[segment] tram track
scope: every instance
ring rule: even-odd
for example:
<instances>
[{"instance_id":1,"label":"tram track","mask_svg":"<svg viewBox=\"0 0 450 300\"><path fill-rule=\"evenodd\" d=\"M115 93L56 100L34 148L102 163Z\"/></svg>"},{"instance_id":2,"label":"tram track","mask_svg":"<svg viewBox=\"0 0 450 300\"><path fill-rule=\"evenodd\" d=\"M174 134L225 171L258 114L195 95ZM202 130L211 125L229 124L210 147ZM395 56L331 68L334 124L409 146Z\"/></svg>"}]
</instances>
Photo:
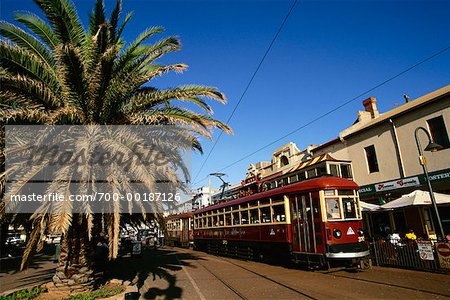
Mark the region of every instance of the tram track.
<instances>
[{"instance_id":1,"label":"tram track","mask_svg":"<svg viewBox=\"0 0 450 300\"><path fill-rule=\"evenodd\" d=\"M382 282L374 280L367 279L361 278L357 278L340 274L335 274L335 272L339 272L343 270L340 269L338 270L328 271L324 272L320 272L320 273L325 275L338 277L340 278L351 279L357 281L365 282L378 285L404 289L411 291L412 290L429 294L439 296L449 297L449 294L440 293L438 292L434 292L429 290L417 288L394 284Z\"/></svg>"},{"instance_id":2,"label":"tram track","mask_svg":"<svg viewBox=\"0 0 450 300\"><path fill-rule=\"evenodd\" d=\"M308 299L317 300L319 299L296 289L273 279L264 275L242 266L235 263L223 257L221 257L215 256L215 257L218 261L222 261L237 267L258 276L259 277L269 281L280 286L298 294ZM248 299L224 281L208 268L199 262L196 262L205 269L228 288L241 298L244 299ZM179 252L183 252L188 253L184 249Z\"/></svg>"},{"instance_id":3,"label":"tram track","mask_svg":"<svg viewBox=\"0 0 450 300\"><path fill-rule=\"evenodd\" d=\"M230 290L234 293L240 298L244 300L248 300L248 298L247 298L234 288L230 285L227 283L208 268L201 263L200 262L196 262L201 266L218 280Z\"/></svg>"},{"instance_id":4,"label":"tram track","mask_svg":"<svg viewBox=\"0 0 450 300\"><path fill-rule=\"evenodd\" d=\"M380 281L362 278L358 278L341 274L336 274L336 272L340 272L344 270L339 269L337 270L322 271L316 272L324 275L333 276L341 278L350 279L356 281L364 282L380 286L403 289L411 291L415 291L425 293L431 295L444 297L448 298L449 294L438 292L431 291L427 289L417 288L412 286L398 285L400 284L382 282ZM259 273L235 263L224 257L214 256L214 259L225 262L244 270L264 279L283 287L300 295L306 298L311 299L319 299L315 297L282 283L275 280L265 275ZM234 292L236 292L236 290L230 286L210 270L203 265L199 264L204 268L216 278ZM242 299L247 299L239 293L235 293ZM180 251L187 253L184 248Z\"/></svg>"}]
</instances>

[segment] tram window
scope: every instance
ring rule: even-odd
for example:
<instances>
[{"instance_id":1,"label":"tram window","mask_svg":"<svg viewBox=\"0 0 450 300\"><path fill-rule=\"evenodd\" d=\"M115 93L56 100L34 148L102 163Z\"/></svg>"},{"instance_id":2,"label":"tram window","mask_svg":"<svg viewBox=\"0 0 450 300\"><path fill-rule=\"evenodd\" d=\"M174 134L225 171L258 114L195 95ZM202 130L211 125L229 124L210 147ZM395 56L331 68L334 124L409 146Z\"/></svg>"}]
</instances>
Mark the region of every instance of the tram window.
<instances>
[{"instance_id":1,"label":"tram window","mask_svg":"<svg viewBox=\"0 0 450 300\"><path fill-rule=\"evenodd\" d=\"M330 170L330 174L334 176L339 177L338 166L334 164L330 164L329 166Z\"/></svg>"},{"instance_id":2,"label":"tram window","mask_svg":"<svg viewBox=\"0 0 450 300\"><path fill-rule=\"evenodd\" d=\"M344 215L345 218L357 218L356 213L355 200L352 198L343 198L342 200Z\"/></svg>"},{"instance_id":3,"label":"tram window","mask_svg":"<svg viewBox=\"0 0 450 300\"><path fill-rule=\"evenodd\" d=\"M352 196L354 195L354 191L352 190L338 190L338 195L352 195Z\"/></svg>"},{"instance_id":4,"label":"tram window","mask_svg":"<svg viewBox=\"0 0 450 300\"><path fill-rule=\"evenodd\" d=\"M217 228L220 224L220 216L216 216L215 218L214 216L214 224Z\"/></svg>"},{"instance_id":5,"label":"tram window","mask_svg":"<svg viewBox=\"0 0 450 300\"><path fill-rule=\"evenodd\" d=\"M206 218L207 220L207 227L213 227L211 226L212 224L212 217L208 217Z\"/></svg>"},{"instance_id":6,"label":"tram window","mask_svg":"<svg viewBox=\"0 0 450 300\"><path fill-rule=\"evenodd\" d=\"M265 198L267 199L263 199L259 201L260 206L261 205L265 205L270 204L270 198Z\"/></svg>"},{"instance_id":7,"label":"tram window","mask_svg":"<svg viewBox=\"0 0 450 300\"><path fill-rule=\"evenodd\" d=\"M233 207L232 205L232 210L235 211L239 210L239 205L234 205Z\"/></svg>"},{"instance_id":8,"label":"tram window","mask_svg":"<svg viewBox=\"0 0 450 300\"><path fill-rule=\"evenodd\" d=\"M298 176L296 175L292 175L294 176L290 176L289 179L290 183L294 183L298 181Z\"/></svg>"},{"instance_id":9,"label":"tram window","mask_svg":"<svg viewBox=\"0 0 450 300\"><path fill-rule=\"evenodd\" d=\"M251 207L257 206L258 204L257 200L250 202L249 205Z\"/></svg>"},{"instance_id":10,"label":"tram window","mask_svg":"<svg viewBox=\"0 0 450 300\"><path fill-rule=\"evenodd\" d=\"M328 199L327 202L327 218L334 219L340 219L339 202L339 200L337 199Z\"/></svg>"},{"instance_id":11,"label":"tram window","mask_svg":"<svg viewBox=\"0 0 450 300\"><path fill-rule=\"evenodd\" d=\"M249 222L248 210L244 210L246 211L242 211L241 214L241 224L248 224Z\"/></svg>"},{"instance_id":12,"label":"tram window","mask_svg":"<svg viewBox=\"0 0 450 300\"><path fill-rule=\"evenodd\" d=\"M299 173L298 174L298 180L301 181L305 180L306 178L305 172L301 172Z\"/></svg>"},{"instance_id":13,"label":"tram window","mask_svg":"<svg viewBox=\"0 0 450 300\"><path fill-rule=\"evenodd\" d=\"M289 183L288 177L287 177L283 179L283 183L284 185L288 185Z\"/></svg>"},{"instance_id":14,"label":"tram window","mask_svg":"<svg viewBox=\"0 0 450 300\"><path fill-rule=\"evenodd\" d=\"M240 223L240 221L239 212L235 212L232 214L233 218L233 225L239 225Z\"/></svg>"},{"instance_id":15,"label":"tram window","mask_svg":"<svg viewBox=\"0 0 450 300\"><path fill-rule=\"evenodd\" d=\"M281 197L276 197L278 198L273 198L272 201L272 203L277 203L284 202L284 199Z\"/></svg>"},{"instance_id":16,"label":"tram window","mask_svg":"<svg viewBox=\"0 0 450 300\"><path fill-rule=\"evenodd\" d=\"M307 173L307 177L310 178L315 177L316 175L316 169L310 169L312 170L308 170Z\"/></svg>"},{"instance_id":17,"label":"tram window","mask_svg":"<svg viewBox=\"0 0 450 300\"><path fill-rule=\"evenodd\" d=\"M232 225L231 220L231 214L229 213L228 212L225 216L225 226L230 226Z\"/></svg>"},{"instance_id":18,"label":"tram window","mask_svg":"<svg viewBox=\"0 0 450 300\"><path fill-rule=\"evenodd\" d=\"M323 166L319 166L317 169L317 175L319 176L328 174L327 170L325 165Z\"/></svg>"},{"instance_id":19,"label":"tram window","mask_svg":"<svg viewBox=\"0 0 450 300\"><path fill-rule=\"evenodd\" d=\"M285 222L286 220L285 212L283 203L282 205L277 205L273 206L273 221L276 222Z\"/></svg>"},{"instance_id":20,"label":"tram window","mask_svg":"<svg viewBox=\"0 0 450 300\"><path fill-rule=\"evenodd\" d=\"M251 209L250 212L250 224L258 224L259 222L259 218L258 209Z\"/></svg>"},{"instance_id":21,"label":"tram window","mask_svg":"<svg viewBox=\"0 0 450 300\"><path fill-rule=\"evenodd\" d=\"M262 207L261 209L260 207L261 223L270 223L271 221L271 216L270 207Z\"/></svg>"},{"instance_id":22,"label":"tram window","mask_svg":"<svg viewBox=\"0 0 450 300\"><path fill-rule=\"evenodd\" d=\"M316 220L320 218L320 201L318 197L318 196L317 192L316 194L313 194L312 202L313 208L313 216Z\"/></svg>"},{"instance_id":23,"label":"tram window","mask_svg":"<svg viewBox=\"0 0 450 300\"><path fill-rule=\"evenodd\" d=\"M334 196L335 194L335 190L325 190L325 196Z\"/></svg>"},{"instance_id":24,"label":"tram window","mask_svg":"<svg viewBox=\"0 0 450 300\"><path fill-rule=\"evenodd\" d=\"M341 174L343 178L352 178L352 173L351 166L348 164L341 164L340 166L341 170Z\"/></svg>"}]
</instances>

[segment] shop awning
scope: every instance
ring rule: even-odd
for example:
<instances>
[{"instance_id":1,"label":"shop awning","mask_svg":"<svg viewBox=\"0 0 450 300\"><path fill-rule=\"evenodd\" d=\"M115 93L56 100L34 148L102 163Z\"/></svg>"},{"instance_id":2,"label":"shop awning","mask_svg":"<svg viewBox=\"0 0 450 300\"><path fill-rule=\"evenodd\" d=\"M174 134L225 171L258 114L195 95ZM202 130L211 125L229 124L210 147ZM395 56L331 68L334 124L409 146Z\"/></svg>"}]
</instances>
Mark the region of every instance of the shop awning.
<instances>
[{"instance_id":1,"label":"shop awning","mask_svg":"<svg viewBox=\"0 0 450 300\"><path fill-rule=\"evenodd\" d=\"M379 205L372 204L361 201L360 200L360 205L363 212L372 211L376 211L381 209L381 206Z\"/></svg>"},{"instance_id":2,"label":"shop awning","mask_svg":"<svg viewBox=\"0 0 450 300\"><path fill-rule=\"evenodd\" d=\"M416 205L432 205L431 201L430 196L428 191L416 190L399 198L395 200L388 202L380 207L384 209L389 209L398 208ZM437 204L450 204L450 195L442 194L438 193L434 193L435 198Z\"/></svg>"}]
</instances>

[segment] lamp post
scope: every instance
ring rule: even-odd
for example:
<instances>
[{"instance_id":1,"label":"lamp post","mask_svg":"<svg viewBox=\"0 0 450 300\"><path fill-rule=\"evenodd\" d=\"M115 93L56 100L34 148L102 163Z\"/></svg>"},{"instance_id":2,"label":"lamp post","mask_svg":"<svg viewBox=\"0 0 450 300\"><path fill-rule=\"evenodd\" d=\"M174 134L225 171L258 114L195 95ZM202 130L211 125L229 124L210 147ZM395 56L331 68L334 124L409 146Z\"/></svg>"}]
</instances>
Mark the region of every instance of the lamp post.
<instances>
[{"instance_id":1,"label":"lamp post","mask_svg":"<svg viewBox=\"0 0 450 300\"><path fill-rule=\"evenodd\" d=\"M415 137L417 146L419 153L419 161L423 169L424 175L425 175L425 179L427 183L430 196L434 209L439 230L439 235L442 241L445 241L445 236L442 224L437 206L432 187L430 182L427 168L426 163L426 158L423 153L422 148L420 141L418 137L418 133L421 129L427 135L428 139L428 144L424 150L427 151L435 152L443 148L440 144L434 143L428 130L422 127L418 127L415 131Z\"/></svg>"}]
</instances>

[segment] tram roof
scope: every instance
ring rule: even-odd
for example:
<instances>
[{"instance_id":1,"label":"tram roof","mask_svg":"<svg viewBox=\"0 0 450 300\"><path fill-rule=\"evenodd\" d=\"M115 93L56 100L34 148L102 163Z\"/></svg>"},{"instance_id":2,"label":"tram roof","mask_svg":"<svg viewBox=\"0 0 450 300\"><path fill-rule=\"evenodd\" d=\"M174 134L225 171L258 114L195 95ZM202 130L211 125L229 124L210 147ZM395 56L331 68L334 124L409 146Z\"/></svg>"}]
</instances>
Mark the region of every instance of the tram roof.
<instances>
[{"instance_id":1,"label":"tram roof","mask_svg":"<svg viewBox=\"0 0 450 300\"><path fill-rule=\"evenodd\" d=\"M307 180L281 187L247 196L223 203L218 204L200 209L194 212L194 214L205 212L212 210L247 202L261 198L265 198L282 194L287 194L295 192L300 190L305 191L320 189L335 188L339 187L345 189L357 189L360 187L353 181L348 179L337 177L321 177Z\"/></svg>"},{"instance_id":2,"label":"tram roof","mask_svg":"<svg viewBox=\"0 0 450 300\"><path fill-rule=\"evenodd\" d=\"M189 213L183 213L172 215L167 216L166 218L167 220L178 219L188 218L192 217L193 213L191 212L187 212Z\"/></svg>"}]
</instances>

